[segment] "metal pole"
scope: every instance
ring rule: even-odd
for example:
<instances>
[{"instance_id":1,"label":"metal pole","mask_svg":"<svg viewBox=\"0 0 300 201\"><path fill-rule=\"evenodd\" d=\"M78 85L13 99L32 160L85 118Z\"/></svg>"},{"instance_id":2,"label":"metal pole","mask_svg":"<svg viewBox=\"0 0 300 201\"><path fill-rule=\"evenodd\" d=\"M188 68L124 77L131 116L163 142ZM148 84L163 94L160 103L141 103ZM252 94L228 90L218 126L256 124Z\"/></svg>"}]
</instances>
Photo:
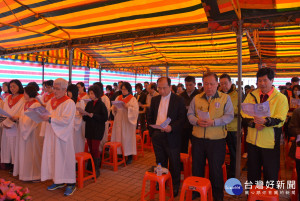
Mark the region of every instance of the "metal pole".
<instances>
[{"instance_id":1,"label":"metal pole","mask_svg":"<svg viewBox=\"0 0 300 201\"><path fill-rule=\"evenodd\" d=\"M237 39L237 43L238 61L238 105L237 124L237 138L236 157L236 167L235 176L238 180L240 178L241 172L241 139L242 135L241 130L241 117L240 112L241 112L242 92L241 84L242 82L242 39L243 35L242 26L243 23L240 19L238 23Z\"/></svg>"},{"instance_id":2,"label":"metal pole","mask_svg":"<svg viewBox=\"0 0 300 201\"><path fill-rule=\"evenodd\" d=\"M72 71L73 57L74 48L69 48L69 84L72 84Z\"/></svg>"},{"instance_id":3,"label":"metal pole","mask_svg":"<svg viewBox=\"0 0 300 201\"><path fill-rule=\"evenodd\" d=\"M44 72L45 68L44 70L45 67L44 58L42 58L42 83L44 83Z\"/></svg>"},{"instance_id":4,"label":"metal pole","mask_svg":"<svg viewBox=\"0 0 300 201\"><path fill-rule=\"evenodd\" d=\"M135 86L137 83L137 69L135 69Z\"/></svg>"},{"instance_id":5,"label":"metal pole","mask_svg":"<svg viewBox=\"0 0 300 201\"><path fill-rule=\"evenodd\" d=\"M150 70L150 81L152 84L152 80L153 74L152 70Z\"/></svg>"},{"instance_id":6,"label":"metal pole","mask_svg":"<svg viewBox=\"0 0 300 201\"><path fill-rule=\"evenodd\" d=\"M103 81L102 80L102 68L100 64L99 65L99 82Z\"/></svg>"},{"instance_id":7,"label":"metal pole","mask_svg":"<svg viewBox=\"0 0 300 201\"><path fill-rule=\"evenodd\" d=\"M166 77L169 77L169 66L166 66Z\"/></svg>"}]
</instances>

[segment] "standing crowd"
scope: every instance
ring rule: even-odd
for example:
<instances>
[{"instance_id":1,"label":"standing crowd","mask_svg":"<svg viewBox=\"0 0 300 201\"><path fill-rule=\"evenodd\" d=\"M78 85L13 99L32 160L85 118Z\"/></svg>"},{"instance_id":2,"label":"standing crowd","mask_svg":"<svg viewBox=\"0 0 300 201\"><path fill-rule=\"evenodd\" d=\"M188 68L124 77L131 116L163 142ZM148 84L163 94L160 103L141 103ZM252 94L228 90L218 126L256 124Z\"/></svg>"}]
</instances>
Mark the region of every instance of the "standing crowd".
<instances>
[{"instance_id":1,"label":"standing crowd","mask_svg":"<svg viewBox=\"0 0 300 201\"><path fill-rule=\"evenodd\" d=\"M237 138L238 106L238 93L228 74L224 74L219 77L215 73L207 72L203 77L203 85L199 83L197 90L195 77L189 76L185 78L185 89L183 84L176 86L171 84L170 78L164 77L159 78L156 83L135 84L135 95L129 82L120 81L112 86L108 85L104 94L102 83L96 82L86 90L83 82L69 85L67 81L61 78L44 82L42 94L38 94L39 88L37 84L33 82L24 87L19 80L12 80L8 83L3 83L3 100L0 98L0 108L9 114L0 124L2 132L1 143L1 163L5 163L7 168L14 175L25 181L38 181L53 180L53 184L49 186L48 190L66 187L65 196L71 195L75 191L76 175L75 153L83 152L86 142L95 164L97 178L100 174L101 155L103 145L108 141L109 120L113 120L111 142L122 142L127 164L131 164L133 156L137 154L136 145L136 128L140 128L142 133L148 129L153 145L156 162L169 169L172 177L174 196L178 195L180 184L180 153L188 153L191 146L193 176L204 177L205 166L208 162L210 178L214 200L223 200L224 195L223 191L224 187L222 168L224 164L227 144L230 155L230 163L228 177L235 177L236 169L236 150ZM277 91L273 85L275 75L271 68L262 68L257 73L257 89L245 88L246 93L243 102L257 104L269 101L270 111L270 116L250 116L242 112L244 133L246 134L248 175L247 180L252 184L261 179L262 170L264 182L271 181L277 182L280 163L280 139L287 115L290 110L291 124L287 126L291 130L295 129L293 135L299 134L299 108L294 99L299 99L300 95L299 81L292 87L290 95L286 95ZM40 122L34 121L26 114L33 110L40 111ZM161 129L157 129L150 126L163 124L169 118L171 123ZM117 106L114 101L123 103L122 107ZM193 193L193 199L200 196L196 193ZM300 170L300 158L296 166Z\"/></svg>"}]
</instances>

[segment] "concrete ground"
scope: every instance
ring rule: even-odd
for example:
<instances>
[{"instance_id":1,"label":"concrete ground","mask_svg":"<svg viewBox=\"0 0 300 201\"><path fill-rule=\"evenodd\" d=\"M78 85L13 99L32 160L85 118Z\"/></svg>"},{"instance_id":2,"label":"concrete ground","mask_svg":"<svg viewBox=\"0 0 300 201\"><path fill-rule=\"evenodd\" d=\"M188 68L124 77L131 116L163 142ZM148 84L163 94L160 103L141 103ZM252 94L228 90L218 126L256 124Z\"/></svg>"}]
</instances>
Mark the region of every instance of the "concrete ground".
<instances>
[{"instance_id":1,"label":"concrete ground","mask_svg":"<svg viewBox=\"0 0 300 201\"><path fill-rule=\"evenodd\" d=\"M130 165L125 167L120 165L118 171L114 172L110 166L106 166L101 169L101 174L96 183L91 180L85 182L84 188L76 190L72 196L66 197L63 194L65 189L58 189L54 191L47 191L47 186L52 184L52 181L36 183L19 181L17 177L13 177L7 170L0 170L0 178L12 181L18 185L29 188L31 194L34 200L45 200L49 201L53 200L86 200L109 201L136 201L141 199L142 182L144 174L151 166L155 165L155 160L154 153L149 151L145 151L145 157L140 157ZM285 168L285 157L282 153L281 162L281 180L289 180L291 176L291 168ZM245 193L239 196L231 196L224 191L225 196L224 200L247 200ZM247 171L243 171L240 179L243 185L246 179ZM280 195L280 201L289 200L289 196L285 193ZM242 168L245 164L246 159L242 159ZM226 158L226 162L229 163L229 157L227 154ZM179 200L179 195L175 200L175 201ZM157 195L155 200L159 200ZM283 154L283 148L282 149Z\"/></svg>"}]
</instances>

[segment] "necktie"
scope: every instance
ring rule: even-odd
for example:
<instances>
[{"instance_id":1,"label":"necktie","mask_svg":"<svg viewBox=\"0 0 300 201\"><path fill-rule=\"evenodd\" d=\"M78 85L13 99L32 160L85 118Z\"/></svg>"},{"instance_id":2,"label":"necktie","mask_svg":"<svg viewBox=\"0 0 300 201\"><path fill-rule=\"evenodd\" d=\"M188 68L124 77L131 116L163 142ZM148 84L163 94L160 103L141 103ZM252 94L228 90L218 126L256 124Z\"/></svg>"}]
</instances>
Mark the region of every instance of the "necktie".
<instances>
[{"instance_id":1,"label":"necktie","mask_svg":"<svg viewBox=\"0 0 300 201\"><path fill-rule=\"evenodd\" d=\"M261 103L266 102L269 96L266 94L261 94L260 97L260 101Z\"/></svg>"}]
</instances>

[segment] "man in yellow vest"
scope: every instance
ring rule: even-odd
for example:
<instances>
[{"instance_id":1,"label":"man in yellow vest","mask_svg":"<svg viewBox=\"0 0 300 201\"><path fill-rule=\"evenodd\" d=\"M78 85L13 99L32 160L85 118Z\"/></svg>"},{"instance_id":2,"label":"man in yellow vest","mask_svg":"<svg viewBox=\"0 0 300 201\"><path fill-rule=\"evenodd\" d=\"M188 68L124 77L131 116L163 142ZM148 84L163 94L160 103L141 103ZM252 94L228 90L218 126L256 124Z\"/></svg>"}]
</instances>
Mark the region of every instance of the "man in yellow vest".
<instances>
[{"instance_id":1,"label":"man in yellow vest","mask_svg":"<svg viewBox=\"0 0 300 201\"><path fill-rule=\"evenodd\" d=\"M249 184L256 184L256 182L261 180L261 171L263 166L263 172L264 184L269 183L273 183L275 188L278 178L278 174L280 166L280 139L282 131L282 127L285 121L289 107L286 96L279 92L272 86L274 79L274 71L270 68L262 68L256 73L258 89L255 90L249 93L243 103L248 103L257 104L269 101L270 111L270 116L261 117L255 116L249 116L242 111L241 113L248 126L247 144L248 156L248 170L247 179Z\"/></svg>"},{"instance_id":2,"label":"man in yellow vest","mask_svg":"<svg viewBox=\"0 0 300 201\"><path fill-rule=\"evenodd\" d=\"M234 111L234 117L233 121L226 126L227 128L227 134L226 141L228 148L230 156L230 166L228 176L228 178L233 178L235 177L236 155L237 135L237 124L238 104L238 94L235 88L234 89L231 81L231 77L227 74L225 73L220 76L220 82L221 92L228 94L230 97L233 105Z\"/></svg>"},{"instance_id":3,"label":"man in yellow vest","mask_svg":"<svg viewBox=\"0 0 300 201\"><path fill-rule=\"evenodd\" d=\"M190 105L187 116L190 122L193 126L192 140L192 172L193 176L204 177L204 172L207 158L208 161L210 178L212 186L213 196L215 201L223 200L224 195L223 191L224 185L222 170L222 165L224 164L226 148L226 142L225 140L227 133L225 129L225 125L231 122L234 117L234 111L231 100L229 95L217 91L218 83L218 78L216 74L209 72L203 76L203 92L195 96ZM193 199L199 196L195 193L193 193Z\"/></svg>"}]
</instances>

